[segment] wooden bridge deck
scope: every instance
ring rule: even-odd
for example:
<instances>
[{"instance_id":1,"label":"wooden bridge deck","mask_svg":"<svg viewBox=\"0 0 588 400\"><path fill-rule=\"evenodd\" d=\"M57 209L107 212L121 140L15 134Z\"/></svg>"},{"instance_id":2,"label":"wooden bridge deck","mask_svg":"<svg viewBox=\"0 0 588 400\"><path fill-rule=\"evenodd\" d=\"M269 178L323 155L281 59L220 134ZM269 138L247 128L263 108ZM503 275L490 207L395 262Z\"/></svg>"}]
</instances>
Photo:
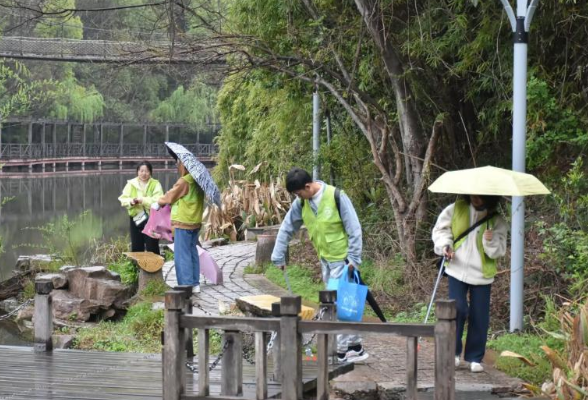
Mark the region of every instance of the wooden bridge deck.
<instances>
[{"instance_id":1,"label":"wooden bridge deck","mask_svg":"<svg viewBox=\"0 0 588 400\"><path fill-rule=\"evenodd\" d=\"M57 350L47 353L35 353L31 347L0 346L0 399L21 399L38 400L61 399L98 400L119 400L162 399L162 375L161 356L157 354L94 352L74 350ZM255 366L243 362L243 397L251 399L255 398ZM305 391L316 387L316 362L303 361L303 379ZM198 376L186 369L186 395L193 395L197 393ZM220 391L220 365L210 373L210 384L211 395L218 395ZM331 367L330 374L332 378L354 369L350 363ZM275 398L280 394L280 385L268 379L268 396Z\"/></svg>"}]
</instances>

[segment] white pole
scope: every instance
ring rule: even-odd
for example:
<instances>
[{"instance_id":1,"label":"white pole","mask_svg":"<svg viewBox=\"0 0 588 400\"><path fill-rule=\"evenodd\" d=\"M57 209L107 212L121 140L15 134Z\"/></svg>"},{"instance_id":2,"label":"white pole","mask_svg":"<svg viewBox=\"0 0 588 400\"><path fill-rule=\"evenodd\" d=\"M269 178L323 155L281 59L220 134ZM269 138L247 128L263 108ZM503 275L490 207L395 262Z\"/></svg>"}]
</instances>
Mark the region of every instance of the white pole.
<instances>
[{"instance_id":1,"label":"white pole","mask_svg":"<svg viewBox=\"0 0 588 400\"><path fill-rule=\"evenodd\" d=\"M526 111L527 101L526 96L528 35L525 29L525 19L527 12L527 0L517 0L516 21L516 29L514 33L514 60L513 83L513 140L512 167L514 171L525 172L526 158ZM511 235L511 277L510 300L510 332L523 330L524 274L524 254L525 206L523 197L513 197Z\"/></svg>"},{"instance_id":2,"label":"white pole","mask_svg":"<svg viewBox=\"0 0 588 400\"><path fill-rule=\"evenodd\" d=\"M313 180L319 180L319 165L318 158L320 143L320 98L318 92L318 85L313 94Z\"/></svg>"}]
</instances>

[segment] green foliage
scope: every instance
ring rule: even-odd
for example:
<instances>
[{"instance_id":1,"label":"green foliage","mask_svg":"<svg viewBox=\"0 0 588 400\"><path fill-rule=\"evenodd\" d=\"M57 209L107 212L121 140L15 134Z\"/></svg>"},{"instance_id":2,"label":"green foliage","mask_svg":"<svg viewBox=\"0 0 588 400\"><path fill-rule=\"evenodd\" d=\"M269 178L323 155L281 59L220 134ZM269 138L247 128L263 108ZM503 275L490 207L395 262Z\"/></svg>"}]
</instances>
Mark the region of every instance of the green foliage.
<instances>
[{"instance_id":1,"label":"green foliage","mask_svg":"<svg viewBox=\"0 0 588 400\"><path fill-rule=\"evenodd\" d=\"M23 300L33 299L34 298L36 293L35 290L35 285L33 280L27 280L23 287L23 291L22 294Z\"/></svg>"},{"instance_id":2,"label":"green foliage","mask_svg":"<svg viewBox=\"0 0 588 400\"><path fill-rule=\"evenodd\" d=\"M130 308L123 320L119 322L103 321L94 327L81 328L78 332L76 338L76 347L82 349L108 351L123 351L145 353L158 353L161 351L160 334L163 327L163 310L152 310L152 304L148 302L143 302L135 305Z\"/></svg>"},{"instance_id":3,"label":"green foliage","mask_svg":"<svg viewBox=\"0 0 588 400\"><path fill-rule=\"evenodd\" d=\"M585 149L588 144L588 132L585 128L587 121L583 114L576 112L553 94L547 82L531 75L527 86L528 94L528 121L529 127L527 141L527 155L528 165L531 169L547 165L552 162L557 160L562 151L576 149L574 153L581 149Z\"/></svg>"},{"instance_id":4,"label":"green foliage","mask_svg":"<svg viewBox=\"0 0 588 400\"><path fill-rule=\"evenodd\" d=\"M27 82L26 78L28 77L29 72L25 65L19 62L8 63L0 59L0 121L10 115L18 115L23 113L29 108L31 100L31 92L33 88L31 84Z\"/></svg>"},{"instance_id":5,"label":"green foliage","mask_svg":"<svg viewBox=\"0 0 588 400\"><path fill-rule=\"evenodd\" d=\"M171 95L170 97L161 102L151 113L151 117L154 121L161 122L181 122L188 123L199 129L204 128L208 122L215 122L216 91L210 86L195 80L187 91L183 86L179 86Z\"/></svg>"},{"instance_id":6,"label":"green foliage","mask_svg":"<svg viewBox=\"0 0 588 400\"><path fill-rule=\"evenodd\" d=\"M143 296L147 296L158 297L164 296L166 291L170 290L170 288L164 281L153 280L148 283L140 294Z\"/></svg>"},{"instance_id":7,"label":"green foliage","mask_svg":"<svg viewBox=\"0 0 588 400\"><path fill-rule=\"evenodd\" d=\"M87 88L78 84L75 77L71 76L59 85L56 100L53 109L50 113L51 116L60 119L72 119L81 122L93 122L103 115L105 104L103 96L96 90L94 86Z\"/></svg>"},{"instance_id":8,"label":"green foliage","mask_svg":"<svg viewBox=\"0 0 588 400\"><path fill-rule=\"evenodd\" d=\"M35 34L40 37L51 38L59 37L73 39L83 39L83 25L80 17L64 11L77 8L75 0L50 0L42 3L42 12L46 14L43 19L40 19L35 28Z\"/></svg>"},{"instance_id":9,"label":"green foliage","mask_svg":"<svg viewBox=\"0 0 588 400\"><path fill-rule=\"evenodd\" d=\"M551 224L546 221L540 221L536 223L540 237L543 241L543 251L538 257L557 274L571 283L569 289L572 295L582 295L588 286L588 233L585 228L588 221L588 197L587 193L588 185L584 170L582 158L578 158L572 165L572 167L562 179L557 191L553 194L553 198L559 213L557 222Z\"/></svg>"},{"instance_id":10,"label":"green foliage","mask_svg":"<svg viewBox=\"0 0 588 400\"><path fill-rule=\"evenodd\" d=\"M272 264L266 264L262 265L250 264L252 265L247 265L244 270L244 274L265 274L268 268L271 268Z\"/></svg>"},{"instance_id":11,"label":"green foliage","mask_svg":"<svg viewBox=\"0 0 588 400\"><path fill-rule=\"evenodd\" d=\"M108 265L108 269L119 274L121 277L121 282L127 285L133 285L138 282L139 273L138 269L129 259L125 257L121 257L115 262Z\"/></svg>"},{"instance_id":12,"label":"green foliage","mask_svg":"<svg viewBox=\"0 0 588 400\"><path fill-rule=\"evenodd\" d=\"M318 303L318 297L319 291L324 290L324 283L321 281L317 281L313 272L307 268L295 265L291 265L287 267L287 272L293 293L301 296L303 299ZM266 278L284 288L287 288L283 271L275 267L269 267L266 271Z\"/></svg>"},{"instance_id":13,"label":"green foliage","mask_svg":"<svg viewBox=\"0 0 588 400\"><path fill-rule=\"evenodd\" d=\"M491 340L487 344L488 348L495 350L498 354L506 350L514 352L525 357L536 366L530 366L515 358L505 357L498 357L496 361L495 367L511 376L517 377L534 385L541 386L542 383L551 378L551 364L540 349L542 345L561 347L561 343L547 336L541 336L525 333L512 333L503 335Z\"/></svg>"},{"instance_id":14,"label":"green foliage","mask_svg":"<svg viewBox=\"0 0 588 400\"><path fill-rule=\"evenodd\" d=\"M54 219L54 221L39 227L28 227L26 228L40 233L44 242L40 247L48 250L51 254L56 256L64 261L78 266L82 266L90 260L92 245L96 239L103 237L102 228L102 222L100 218L95 217L88 209L73 219L71 219L66 215ZM37 247L29 244L24 244L21 246L30 247Z\"/></svg>"},{"instance_id":15,"label":"green foliage","mask_svg":"<svg viewBox=\"0 0 588 400\"><path fill-rule=\"evenodd\" d=\"M268 176L275 176L288 170L294 165L309 168L311 159L309 155L311 147L311 93L304 94L297 82L291 82L259 72L254 72L249 74L236 76L226 81L218 96L218 105L222 127L220 135L217 139L219 150L218 166L215 170L215 177L223 182L229 182L228 167L233 164L242 164L249 170L264 161L269 164L264 173Z\"/></svg>"}]
</instances>

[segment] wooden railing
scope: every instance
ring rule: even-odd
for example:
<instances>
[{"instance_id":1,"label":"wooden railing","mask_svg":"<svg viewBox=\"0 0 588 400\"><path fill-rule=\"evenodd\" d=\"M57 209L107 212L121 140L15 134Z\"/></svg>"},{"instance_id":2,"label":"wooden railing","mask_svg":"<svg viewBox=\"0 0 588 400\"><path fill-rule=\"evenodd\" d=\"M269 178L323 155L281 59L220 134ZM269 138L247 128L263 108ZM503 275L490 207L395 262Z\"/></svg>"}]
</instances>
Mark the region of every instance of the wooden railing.
<instances>
[{"instance_id":1,"label":"wooden railing","mask_svg":"<svg viewBox=\"0 0 588 400\"><path fill-rule=\"evenodd\" d=\"M110 143L96 144L69 143L71 144L4 144L0 145L0 160L26 160L49 159L80 157L96 158L131 157L167 157L168 153L164 144L122 144L124 145ZM213 156L217 154L218 150L216 144L189 144L184 146L190 151L197 156Z\"/></svg>"},{"instance_id":2,"label":"wooden railing","mask_svg":"<svg viewBox=\"0 0 588 400\"><path fill-rule=\"evenodd\" d=\"M455 395L454 365L455 347L455 323L456 313L454 300L441 300L436 302L436 325L417 324L357 323L334 321L301 321L298 315L301 310L301 298L297 296L286 296L273 306L279 313L279 318L213 317L187 314L185 291L174 290L165 293L165 317L163 359L163 400L223 399L234 400L242 396L243 370L241 331L255 334L255 354L256 400L267 399L267 362L266 349L269 332L279 332L279 369L281 381L281 399L302 399L302 333L317 334L318 371L317 376L317 400L326 400L329 396L329 359L334 353L335 334L350 333L369 333L401 335L407 337L407 399L417 399L417 346L419 337L435 337L435 400L453 400ZM223 345L225 349L221 370L221 396L210 396L209 369L209 329L223 329ZM186 396L185 369L187 348L186 342L193 329L198 329L198 395ZM320 293L321 307L327 307L329 315L333 317L336 292L324 291Z\"/></svg>"}]
</instances>

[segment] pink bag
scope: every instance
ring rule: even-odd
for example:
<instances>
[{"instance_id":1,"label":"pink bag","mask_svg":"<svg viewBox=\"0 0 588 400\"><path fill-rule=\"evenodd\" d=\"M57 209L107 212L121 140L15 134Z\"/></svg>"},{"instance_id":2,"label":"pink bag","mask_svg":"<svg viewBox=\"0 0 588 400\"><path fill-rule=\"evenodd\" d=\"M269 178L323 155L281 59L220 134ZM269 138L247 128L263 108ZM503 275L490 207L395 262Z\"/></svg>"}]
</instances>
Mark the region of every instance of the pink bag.
<instances>
[{"instance_id":1,"label":"pink bag","mask_svg":"<svg viewBox=\"0 0 588 400\"><path fill-rule=\"evenodd\" d=\"M148 221L143 231L142 232L147 235L153 238L158 239L164 239L169 241L173 241L172 235L171 222L171 208L168 204L158 210L151 209Z\"/></svg>"}]
</instances>

